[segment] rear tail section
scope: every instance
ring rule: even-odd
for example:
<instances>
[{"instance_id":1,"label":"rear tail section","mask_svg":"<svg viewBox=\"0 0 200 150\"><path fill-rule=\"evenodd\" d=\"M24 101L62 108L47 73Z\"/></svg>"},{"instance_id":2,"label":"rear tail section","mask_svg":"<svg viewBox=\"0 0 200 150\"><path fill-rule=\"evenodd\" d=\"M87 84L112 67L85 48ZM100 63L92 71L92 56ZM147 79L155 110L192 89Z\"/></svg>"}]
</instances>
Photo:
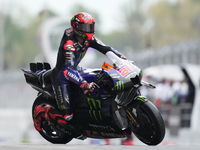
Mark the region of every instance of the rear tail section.
<instances>
[{"instance_id":1,"label":"rear tail section","mask_svg":"<svg viewBox=\"0 0 200 150\"><path fill-rule=\"evenodd\" d=\"M36 90L49 96L51 96L51 92L52 94L53 92L51 84L51 67L49 63L43 63L37 62L39 63L30 63L30 71L26 71L22 69L23 72L27 83L33 88Z\"/></svg>"},{"instance_id":2,"label":"rear tail section","mask_svg":"<svg viewBox=\"0 0 200 150\"><path fill-rule=\"evenodd\" d=\"M43 63L37 62L39 63L30 63L30 68L31 72L36 73L38 71L46 70L50 70L51 68L50 64L45 62Z\"/></svg>"}]
</instances>

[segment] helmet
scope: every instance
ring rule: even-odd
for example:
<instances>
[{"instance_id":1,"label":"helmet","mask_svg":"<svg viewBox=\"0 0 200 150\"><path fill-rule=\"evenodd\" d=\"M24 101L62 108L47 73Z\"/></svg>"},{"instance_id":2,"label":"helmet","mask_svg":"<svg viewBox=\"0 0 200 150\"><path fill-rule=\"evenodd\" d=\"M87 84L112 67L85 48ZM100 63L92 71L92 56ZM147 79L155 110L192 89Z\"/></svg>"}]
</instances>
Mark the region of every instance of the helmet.
<instances>
[{"instance_id":1,"label":"helmet","mask_svg":"<svg viewBox=\"0 0 200 150\"><path fill-rule=\"evenodd\" d=\"M77 14L73 17L72 16L71 22L71 26L75 34L80 37L84 39L85 40L91 40L94 34L95 30L95 23L93 18L90 14L82 12Z\"/></svg>"}]
</instances>

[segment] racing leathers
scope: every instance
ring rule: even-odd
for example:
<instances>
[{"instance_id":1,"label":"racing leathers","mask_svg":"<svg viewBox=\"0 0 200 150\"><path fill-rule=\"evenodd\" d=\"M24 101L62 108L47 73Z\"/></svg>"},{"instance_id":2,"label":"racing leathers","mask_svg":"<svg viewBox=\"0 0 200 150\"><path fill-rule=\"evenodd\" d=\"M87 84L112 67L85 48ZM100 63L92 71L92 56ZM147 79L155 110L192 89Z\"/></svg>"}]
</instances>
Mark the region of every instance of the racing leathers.
<instances>
[{"instance_id":1,"label":"racing leathers","mask_svg":"<svg viewBox=\"0 0 200 150\"><path fill-rule=\"evenodd\" d=\"M73 114L70 103L71 97L70 86L70 82L72 82L78 85L82 88L89 86L82 76L81 76L80 72L82 71L78 66L79 63L82 59L86 53L88 48L90 47L95 49L104 54L105 54L109 51L111 51L120 57L123 57L120 53L111 47L104 44L94 36L92 38L90 41L85 40L83 45L81 45L78 41L78 40L75 35L73 30L70 28L65 30L64 34L61 41L57 57L57 62L55 67L52 71L52 83L58 106L59 110L60 108L60 113L52 109L44 109L44 116L49 119L55 119L59 122L65 122L66 120L66 123L72 119L73 115ZM40 130L40 124L38 129Z\"/></svg>"}]
</instances>

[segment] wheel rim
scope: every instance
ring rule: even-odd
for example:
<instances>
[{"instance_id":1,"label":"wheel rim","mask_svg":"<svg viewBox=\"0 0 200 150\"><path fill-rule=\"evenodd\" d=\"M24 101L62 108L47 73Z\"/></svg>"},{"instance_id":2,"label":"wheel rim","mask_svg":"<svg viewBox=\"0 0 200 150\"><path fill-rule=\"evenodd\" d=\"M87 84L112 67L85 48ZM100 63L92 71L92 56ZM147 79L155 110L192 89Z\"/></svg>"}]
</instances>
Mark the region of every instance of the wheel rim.
<instances>
[{"instance_id":1,"label":"wheel rim","mask_svg":"<svg viewBox=\"0 0 200 150\"><path fill-rule=\"evenodd\" d=\"M132 122L130 125L130 128L134 131L135 135L140 139L142 139L142 140L147 142L148 144L150 140L153 140L156 134L156 130L152 120L150 116L149 117L148 113L146 113L144 108L140 107L140 113L143 123L143 127L139 129L135 128ZM136 119L138 122L137 118Z\"/></svg>"},{"instance_id":2,"label":"wheel rim","mask_svg":"<svg viewBox=\"0 0 200 150\"><path fill-rule=\"evenodd\" d=\"M42 121L42 126L40 127L43 129L39 132L41 132L47 137L53 139L59 139L63 137L63 135L55 130L54 130L52 122L49 121L45 119Z\"/></svg>"}]
</instances>

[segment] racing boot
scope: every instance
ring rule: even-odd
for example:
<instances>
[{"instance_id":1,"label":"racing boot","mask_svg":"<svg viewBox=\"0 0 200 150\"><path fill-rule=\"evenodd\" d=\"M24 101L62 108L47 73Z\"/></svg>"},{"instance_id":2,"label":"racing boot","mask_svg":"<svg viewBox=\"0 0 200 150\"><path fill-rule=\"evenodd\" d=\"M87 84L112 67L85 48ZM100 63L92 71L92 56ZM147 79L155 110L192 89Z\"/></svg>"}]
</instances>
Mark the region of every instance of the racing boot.
<instances>
[{"instance_id":1,"label":"racing boot","mask_svg":"<svg viewBox=\"0 0 200 150\"><path fill-rule=\"evenodd\" d=\"M58 111L52 108L47 112L47 117L48 117L52 120L54 120L58 123L62 124L66 124L72 119L73 115L73 113L72 113L68 115L62 115L62 111Z\"/></svg>"},{"instance_id":2,"label":"racing boot","mask_svg":"<svg viewBox=\"0 0 200 150\"><path fill-rule=\"evenodd\" d=\"M71 113L71 111L62 110L58 111L54 109L51 108L47 113L50 119L55 120L56 123L58 123L66 129L70 131L75 137L79 137L81 140L82 132L80 132L80 130L76 128L72 125L69 123L73 117L73 113ZM82 137L83 139L85 138L83 137Z\"/></svg>"},{"instance_id":3,"label":"racing boot","mask_svg":"<svg viewBox=\"0 0 200 150\"><path fill-rule=\"evenodd\" d=\"M40 105L36 107L35 112L34 122L34 126L37 131L41 131L41 128L42 118L46 118L47 120L51 121L51 120L47 114L47 113L51 107L44 107L41 105Z\"/></svg>"},{"instance_id":4,"label":"racing boot","mask_svg":"<svg viewBox=\"0 0 200 150\"><path fill-rule=\"evenodd\" d=\"M62 115L56 110L50 107L44 107L40 105L35 109L34 125L37 131L41 131L41 128L42 118L48 119L46 120L51 121L55 120L58 123L63 124L67 124L69 120L70 121L72 119L73 115L73 113L69 115L64 115L64 116Z\"/></svg>"}]
</instances>

